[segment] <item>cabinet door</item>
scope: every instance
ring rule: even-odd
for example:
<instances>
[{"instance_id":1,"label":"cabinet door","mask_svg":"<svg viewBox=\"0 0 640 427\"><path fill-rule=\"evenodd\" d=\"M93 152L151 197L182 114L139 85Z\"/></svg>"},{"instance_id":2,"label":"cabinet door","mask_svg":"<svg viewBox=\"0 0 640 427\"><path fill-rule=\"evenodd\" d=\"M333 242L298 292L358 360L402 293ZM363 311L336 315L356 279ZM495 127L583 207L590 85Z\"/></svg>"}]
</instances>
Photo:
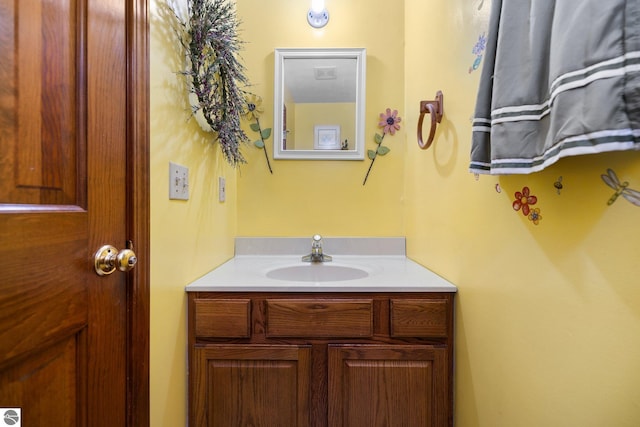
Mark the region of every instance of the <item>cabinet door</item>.
<instances>
[{"instance_id":1,"label":"cabinet door","mask_svg":"<svg viewBox=\"0 0 640 427\"><path fill-rule=\"evenodd\" d=\"M447 356L446 348L426 345L329 345L328 356L328 383L329 427L443 427L449 425L449 386Z\"/></svg>"},{"instance_id":2,"label":"cabinet door","mask_svg":"<svg viewBox=\"0 0 640 427\"><path fill-rule=\"evenodd\" d=\"M264 427L309 427L310 347L290 345L217 345L209 344L194 347L193 367L190 376L192 394L190 411L191 415L190 423L191 427L218 427L241 426Z\"/></svg>"}]
</instances>

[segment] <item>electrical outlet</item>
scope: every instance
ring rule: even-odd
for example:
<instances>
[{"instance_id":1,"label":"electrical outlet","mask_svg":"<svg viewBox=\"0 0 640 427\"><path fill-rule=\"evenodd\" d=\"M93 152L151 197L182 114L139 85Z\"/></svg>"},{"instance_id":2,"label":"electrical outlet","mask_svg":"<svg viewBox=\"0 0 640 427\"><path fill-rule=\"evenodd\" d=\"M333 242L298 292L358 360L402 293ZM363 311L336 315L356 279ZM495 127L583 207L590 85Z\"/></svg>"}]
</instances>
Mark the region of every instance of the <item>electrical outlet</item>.
<instances>
[{"instance_id":1,"label":"electrical outlet","mask_svg":"<svg viewBox=\"0 0 640 427\"><path fill-rule=\"evenodd\" d=\"M225 202L226 198L226 185L225 178L223 177L219 177L219 202Z\"/></svg>"},{"instance_id":2,"label":"electrical outlet","mask_svg":"<svg viewBox=\"0 0 640 427\"><path fill-rule=\"evenodd\" d=\"M188 169L187 167L170 162L169 165L169 199L185 200L189 200L189 188Z\"/></svg>"}]
</instances>

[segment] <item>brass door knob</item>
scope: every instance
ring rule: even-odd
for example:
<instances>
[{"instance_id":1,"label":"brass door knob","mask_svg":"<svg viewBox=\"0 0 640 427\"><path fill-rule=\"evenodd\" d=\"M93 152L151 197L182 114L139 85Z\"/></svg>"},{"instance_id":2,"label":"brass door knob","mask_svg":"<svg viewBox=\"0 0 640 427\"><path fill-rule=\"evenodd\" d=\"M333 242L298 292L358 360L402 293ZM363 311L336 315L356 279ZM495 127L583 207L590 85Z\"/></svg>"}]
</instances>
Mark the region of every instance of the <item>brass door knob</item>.
<instances>
[{"instance_id":1,"label":"brass door knob","mask_svg":"<svg viewBox=\"0 0 640 427\"><path fill-rule=\"evenodd\" d=\"M124 249L119 251L114 247L110 245L104 245L95 253L94 260L94 265L96 273L100 276L108 275L112 273L117 269L124 272L132 269L137 264L137 257L132 249Z\"/></svg>"}]
</instances>

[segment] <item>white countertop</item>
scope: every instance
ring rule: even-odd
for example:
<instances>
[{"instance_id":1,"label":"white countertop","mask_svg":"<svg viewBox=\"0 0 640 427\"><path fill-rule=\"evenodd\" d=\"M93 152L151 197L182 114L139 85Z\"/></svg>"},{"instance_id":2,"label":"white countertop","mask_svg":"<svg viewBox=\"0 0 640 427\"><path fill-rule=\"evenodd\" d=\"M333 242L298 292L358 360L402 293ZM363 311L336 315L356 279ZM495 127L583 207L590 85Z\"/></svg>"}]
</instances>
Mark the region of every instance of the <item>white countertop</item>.
<instances>
[{"instance_id":1,"label":"white countertop","mask_svg":"<svg viewBox=\"0 0 640 427\"><path fill-rule=\"evenodd\" d=\"M185 291L192 292L358 292L456 292L457 288L451 283L403 255L337 255L326 252L333 256L333 260L316 266L321 269L323 265L354 267L367 272L367 277L350 280L313 282L314 281L294 281L268 278L267 273L276 268L311 264L301 262L301 255L238 255L188 285Z\"/></svg>"}]
</instances>

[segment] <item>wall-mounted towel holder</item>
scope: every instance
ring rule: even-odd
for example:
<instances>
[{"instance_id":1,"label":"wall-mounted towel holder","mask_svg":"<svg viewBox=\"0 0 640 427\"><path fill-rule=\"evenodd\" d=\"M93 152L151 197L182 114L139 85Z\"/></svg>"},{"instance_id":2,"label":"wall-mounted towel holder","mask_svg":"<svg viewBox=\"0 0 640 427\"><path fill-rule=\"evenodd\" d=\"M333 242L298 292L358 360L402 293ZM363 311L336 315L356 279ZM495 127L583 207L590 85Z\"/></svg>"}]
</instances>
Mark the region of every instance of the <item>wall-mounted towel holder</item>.
<instances>
[{"instance_id":1,"label":"wall-mounted towel holder","mask_svg":"<svg viewBox=\"0 0 640 427\"><path fill-rule=\"evenodd\" d=\"M433 141L438 122L440 124L444 112L443 107L443 95L442 91L437 91L435 100L421 101L420 104L420 113L417 130L417 138L419 147L424 150L430 147ZM422 133L422 127L424 115L428 113L431 115L431 126L428 138L426 142L423 142Z\"/></svg>"}]
</instances>

